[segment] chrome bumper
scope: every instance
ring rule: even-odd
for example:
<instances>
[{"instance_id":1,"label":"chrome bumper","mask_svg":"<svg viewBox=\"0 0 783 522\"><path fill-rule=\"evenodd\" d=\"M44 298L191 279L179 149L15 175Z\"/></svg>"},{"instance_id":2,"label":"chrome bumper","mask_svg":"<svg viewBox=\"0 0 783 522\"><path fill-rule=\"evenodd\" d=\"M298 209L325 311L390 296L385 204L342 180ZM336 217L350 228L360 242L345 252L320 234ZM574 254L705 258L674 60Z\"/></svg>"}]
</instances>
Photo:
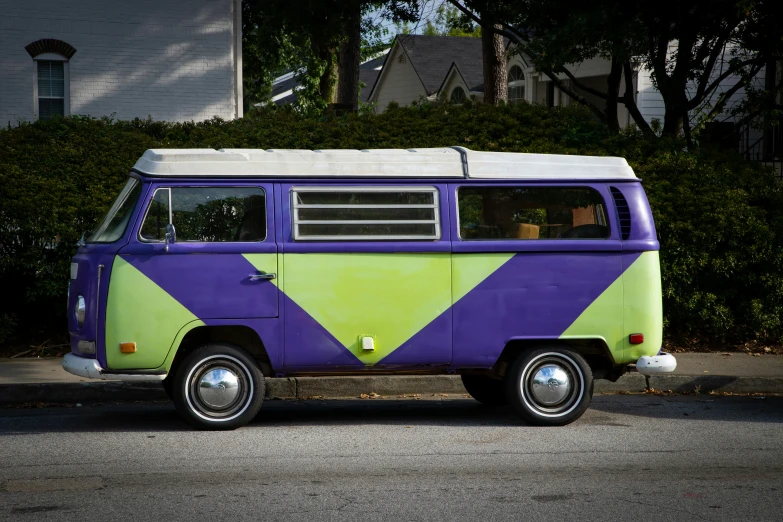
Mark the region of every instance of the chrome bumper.
<instances>
[{"instance_id":1,"label":"chrome bumper","mask_svg":"<svg viewBox=\"0 0 783 522\"><path fill-rule=\"evenodd\" d=\"M659 375L659 374L675 372L677 364L675 357L668 353L664 352L661 352L654 356L644 356L639 358L636 364L636 368L638 372L646 376Z\"/></svg>"},{"instance_id":2,"label":"chrome bumper","mask_svg":"<svg viewBox=\"0 0 783 522\"><path fill-rule=\"evenodd\" d=\"M62 362L62 366L64 370L70 373L84 378L115 381L161 381L166 378L167 374L159 374L155 375L149 374L130 374L108 373L99 365L97 360L79 357L71 353L65 355Z\"/></svg>"}]
</instances>

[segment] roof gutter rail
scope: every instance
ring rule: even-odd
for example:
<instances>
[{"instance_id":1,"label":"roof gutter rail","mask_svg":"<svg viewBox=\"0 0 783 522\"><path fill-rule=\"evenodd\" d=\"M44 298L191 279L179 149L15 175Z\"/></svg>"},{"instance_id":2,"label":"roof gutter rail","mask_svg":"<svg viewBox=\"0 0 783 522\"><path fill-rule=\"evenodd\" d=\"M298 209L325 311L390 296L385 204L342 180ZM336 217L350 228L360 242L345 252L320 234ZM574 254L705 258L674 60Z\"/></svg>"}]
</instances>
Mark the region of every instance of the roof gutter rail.
<instances>
[{"instance_id":1,"label":"roof gutter rail","mask_svg":"<svg viewBox=\"0 0 783 522\"><path fill-rule=\"evenodd\" d=\"M462 163L464 176L467 179L469 179L469 170L467 154L468 150L467 148L459 146L450 146L449 148L456 150L460 155Z\"/></svg>"}]
</instances>

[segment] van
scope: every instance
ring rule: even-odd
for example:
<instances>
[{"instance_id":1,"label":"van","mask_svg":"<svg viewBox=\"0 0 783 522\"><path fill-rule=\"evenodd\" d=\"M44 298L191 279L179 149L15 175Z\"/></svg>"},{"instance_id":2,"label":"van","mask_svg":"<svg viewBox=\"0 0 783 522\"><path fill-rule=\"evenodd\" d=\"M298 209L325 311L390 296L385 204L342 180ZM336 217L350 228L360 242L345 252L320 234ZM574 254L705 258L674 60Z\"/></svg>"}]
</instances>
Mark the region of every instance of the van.
<instances>
[{"instance_id":1,"label":"van","mask_svg":"<svg viewBox=\"0 0 783 522\"><path fill-rule=\"evenodd\" d=\"M468 393L483 404L509 406L526 421L536 425L565 425L579 418L590 405L594 379L616 380L633 365L647 374L672 371L677 361L662 352L662 314L659 246L650 208L640 181L623 158L484 152L450 147L402 150L147 150L135 165L109 213L81 245L71 263L68 318L72 351L63 358L63 367L74 375L105 380L159 380L185 420L202 429L232 429L252 421L263 403L266 379L286 376L340 374L459 374Z\"/></svg>"}]
</instances>

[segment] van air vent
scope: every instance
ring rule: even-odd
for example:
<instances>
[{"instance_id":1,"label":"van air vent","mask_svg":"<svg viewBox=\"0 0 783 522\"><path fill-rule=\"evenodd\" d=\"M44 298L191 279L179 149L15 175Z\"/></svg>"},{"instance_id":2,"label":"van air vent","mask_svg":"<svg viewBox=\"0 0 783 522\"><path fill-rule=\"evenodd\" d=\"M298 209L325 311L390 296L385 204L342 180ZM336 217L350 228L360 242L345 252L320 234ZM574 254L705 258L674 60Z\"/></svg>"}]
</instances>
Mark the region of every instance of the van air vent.
<instances>
[{"instance_id":1,"label":"van air vent","mask_svg":"<svg viewBox=\"0 0 783 522\"><path fill-rule=\"evenodd\" d=\"M630 237L631 223L631 215L629 206L626 199L620 190L615 187L610 187L611 192L613 197L618 214L620 225L622 239L626 240Z\"/></svg>"}]
</instances>

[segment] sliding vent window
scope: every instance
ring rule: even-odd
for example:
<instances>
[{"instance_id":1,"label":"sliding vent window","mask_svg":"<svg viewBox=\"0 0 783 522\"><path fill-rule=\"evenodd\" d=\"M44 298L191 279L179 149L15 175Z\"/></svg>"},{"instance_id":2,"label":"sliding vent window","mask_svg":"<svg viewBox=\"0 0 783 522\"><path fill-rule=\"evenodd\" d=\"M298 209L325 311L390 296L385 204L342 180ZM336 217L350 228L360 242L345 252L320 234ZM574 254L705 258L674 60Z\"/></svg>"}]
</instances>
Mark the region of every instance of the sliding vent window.
<instances>
[{"instance_id":1,"label":"sliding vent window","mask_svg":"<svg viewBox=\"0 0 783 522\"><path fill-rule=\"evenodd\" d=\"M399 187L393 188L371 187L349 187L319 188L299 187L292 190L293 214L293 234L295 240L438 240L441 235L439 217L438 190L433 187Z\"/></svg>"},{"instance_id":2,"label":"sliding vent window","mask_svg":"<svg viewBox=\"0 0 783 522\"><path fill-rule=\"evenodd\" d=\"M461 187L458 191L459 226L461 240L474 240L607 239L610 234L603 198L597 191L586 187Z\"/></svg>"},{"instance_id":3,"label":"sliding vent window","mask_svg":"<svg viewBox=\"0 0 783 522\"><path fill-rule=\"evenodd\" d=\"M250 242L263 241L266 237L266 217L265 194L263 189L252 187L175 187L157 189L147 212L141 231L141 238L150 241L164 241L166 225L171 221L176 229L176 242Z\"/></svg>"}]
</instances>

